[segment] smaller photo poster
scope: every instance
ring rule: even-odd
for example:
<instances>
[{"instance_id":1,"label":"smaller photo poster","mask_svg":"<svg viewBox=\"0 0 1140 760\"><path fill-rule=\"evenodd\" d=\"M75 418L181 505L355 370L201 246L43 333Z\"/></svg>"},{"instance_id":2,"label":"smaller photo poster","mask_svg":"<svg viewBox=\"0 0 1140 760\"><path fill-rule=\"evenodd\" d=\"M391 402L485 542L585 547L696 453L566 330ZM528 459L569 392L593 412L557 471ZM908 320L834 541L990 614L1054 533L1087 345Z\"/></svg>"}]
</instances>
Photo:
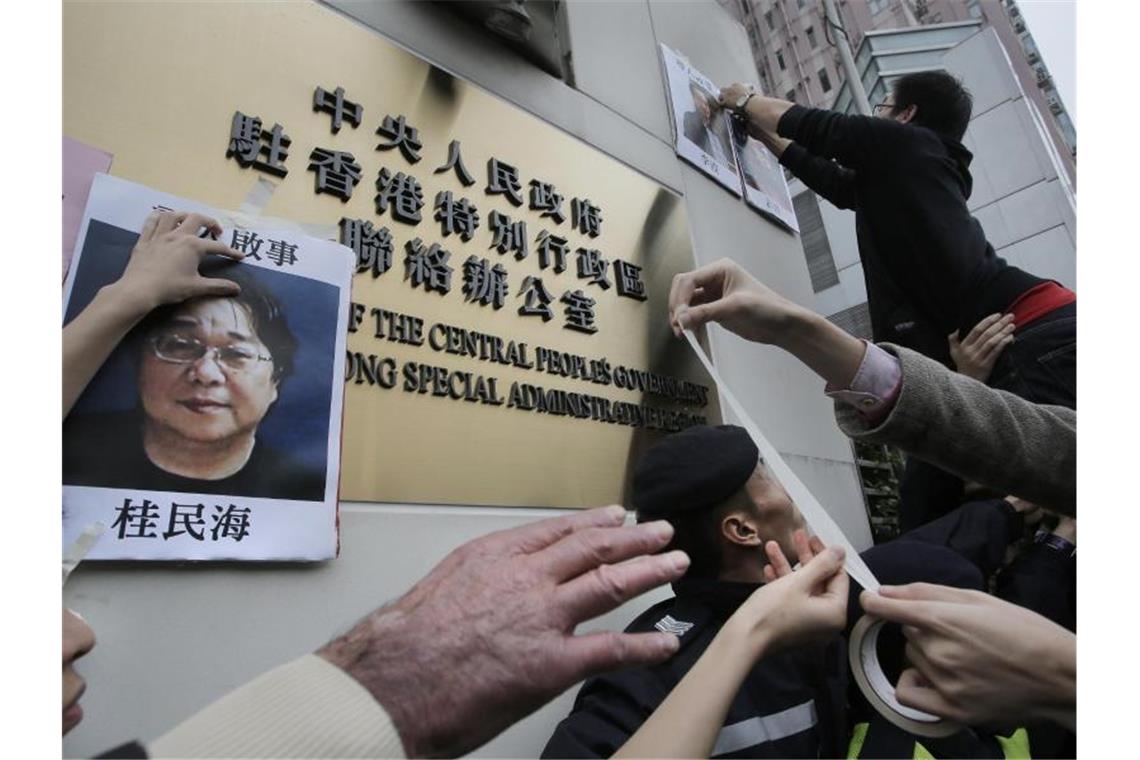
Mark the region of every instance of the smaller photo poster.
<instances>
[{"instance_id":1,"label":"smaller photo poster","mask_svg":"<svg viewBox=\"0 0 1140 760\"><path fill-rule=\"evenodd\" d=\"M795 232L799 230L785 174L778 158L761 142L750 136L742 120L730 118L734 149L744 184L744 196L747 203Z\"/></svg>"},{"instance_id":2,"label":"smaller photo poster","mask_svg":"<svg viewBox=\"0 0 1140 760\"><path fill-rule=\"evenodd\" d=\"M90 559L173 560L327 560L337 555L337 507L347 319L354 254L341 244L306 236L293 229L227 226L226 216L202 204L104 174L96 174L80 226L74 257L65 286L64 326L89 306L99 290L121 278L146 218L155 208L196 212L219 219L224 229L219 239L247 255L241 262L210 255L199 268L203 276L225 278L241 285L239 295L202 297L156 308L124 336L63 422L63 540L65 549L92 523L106 528L86 557Z\"/></svg>"},{"instance_id":3,"label":"smaller photo poster","mask_svg":"<svg viewBox=\"0 0 1140 760\"><path fill-rule=\"evenodd\" d=\"M676 52L662 44L661 49L675 132L675 149L677 154L708 174L736 195L741 195L741 182L733 149L729 113L718 104L719 86L696 70Z\"/></svg>"}]
</instances>

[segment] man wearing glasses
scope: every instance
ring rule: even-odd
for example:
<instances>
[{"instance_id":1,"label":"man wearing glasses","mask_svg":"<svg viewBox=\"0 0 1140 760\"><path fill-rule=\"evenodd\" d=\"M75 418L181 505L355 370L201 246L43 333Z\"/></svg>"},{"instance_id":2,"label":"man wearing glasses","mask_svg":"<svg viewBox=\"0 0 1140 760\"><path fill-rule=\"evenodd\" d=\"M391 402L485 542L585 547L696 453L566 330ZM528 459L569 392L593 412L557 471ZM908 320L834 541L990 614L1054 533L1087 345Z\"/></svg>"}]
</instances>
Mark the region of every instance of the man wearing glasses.
<instances>
[{"instance_id":1,"label":"man wearing glasses","mask_svg":"<svg viewBox=\"0 0 1140 760\"><path fill-rule=\"evenodd\" d=\"M258 427L276 402L282 384L292 371L297 344L278 300L242 268L229 266L223 276L241 288L235 295L204 296L151 310L127 339L136 345L138 401L134 412L77 415L65 423L64 484L319 501L324 497L324 475L257 440Z\"/></svg>"},{"instance_id":2,"label":"man wearing glasses","mask_svg":"<svg viewBox=\"0 0 1140 760\"><path fill-rule=\"evenodd\" d=\"M838 207L855 211L858 245L865 278L874 339L902 344L953 367L948 336L964 339L978 323L994 314L1013 317L1001 321L995 340L1001 351L988 383L1036 402L1075 407L1076 297L1073 291L1012 266L997 255L966 204L972 190L971 153L962 143L972 112L972 97L957 79L942 70L907 74L893 83L891 93L873 108L878 119L804 107L755 93L745 85L735 84L721 90L721 101L746 123L749 133L769 145L787 168L813 190Z\"/></svg>"}]
</instances>

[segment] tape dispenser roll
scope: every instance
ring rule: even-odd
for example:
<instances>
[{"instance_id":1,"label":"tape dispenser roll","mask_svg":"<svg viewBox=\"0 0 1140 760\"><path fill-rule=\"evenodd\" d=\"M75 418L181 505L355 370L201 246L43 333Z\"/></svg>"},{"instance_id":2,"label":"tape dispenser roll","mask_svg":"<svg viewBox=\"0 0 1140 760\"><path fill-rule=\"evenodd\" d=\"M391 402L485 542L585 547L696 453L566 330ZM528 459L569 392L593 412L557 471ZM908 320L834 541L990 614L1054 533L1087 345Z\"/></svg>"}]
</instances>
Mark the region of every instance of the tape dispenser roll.
<instances>
[{"instance_id":1,"label":"tape dispenser roll","mask_svg":"<svg viewBox=\"0 0 1140 760\"><path fill-rule=\"evenodd\" d=\"M749 416L728 386L719 375L691 330L684 329L684 336L742 426L757 445L763 460L789 494L811 529L826 545L842 547L845 551L845 571L867 591L877 592L881 584L826 510L795 474ZM915 735L932 738L948 736L960 730L961 726L927 713L904 706L898 702L895 690L883 671L876 648L884 621L864 615L856 624L849 638L849 661L852 673L862 693L875 710L893 724Z\"/></svg>"}]
</instances>

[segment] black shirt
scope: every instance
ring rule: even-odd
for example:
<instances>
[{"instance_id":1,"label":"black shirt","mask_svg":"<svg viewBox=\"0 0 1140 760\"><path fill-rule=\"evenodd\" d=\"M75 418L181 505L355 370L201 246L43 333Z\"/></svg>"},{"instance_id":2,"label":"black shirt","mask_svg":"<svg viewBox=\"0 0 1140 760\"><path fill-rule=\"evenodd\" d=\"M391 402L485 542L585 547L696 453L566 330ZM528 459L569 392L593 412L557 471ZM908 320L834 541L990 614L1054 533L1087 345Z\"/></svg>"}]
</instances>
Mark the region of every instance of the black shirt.
<instances>
[{"instance_id":1,"label":"black shirt","mask_svg":"<svg viewBox=\"0 0 1140 760\"><path fill-rule=\"evenodd\" d=\"M1045 281L1010 265L993 251L979 222L969 212L967 202L973 187L969 167L973 155L960 143L926 128L885 119L793 106L779 119L778 134L795 141L781 155L781 162L810 188L838 207L855 210L857 236L868 296L874 340L896 342L950 365L947 336L956 329L963 337L982 317L1005 310L1018 296Z\"/></svg>"},{"instance_id":2,"label":"black shirt","mask_svg":"<svg viewBox=\"0 0 1140 760\"><path fill-rule=\"evenodd\" d=\"M219 480L194 479L170 473L154 465L147 456L143 444L141 419L135 412L73 415L65 420L63 427L63 484L69 485L212 494L311 501L323 501L325 488L325 473L301 464L291 457L258 441L245 465L237 473Z\"/></svg>"}]
</instances>

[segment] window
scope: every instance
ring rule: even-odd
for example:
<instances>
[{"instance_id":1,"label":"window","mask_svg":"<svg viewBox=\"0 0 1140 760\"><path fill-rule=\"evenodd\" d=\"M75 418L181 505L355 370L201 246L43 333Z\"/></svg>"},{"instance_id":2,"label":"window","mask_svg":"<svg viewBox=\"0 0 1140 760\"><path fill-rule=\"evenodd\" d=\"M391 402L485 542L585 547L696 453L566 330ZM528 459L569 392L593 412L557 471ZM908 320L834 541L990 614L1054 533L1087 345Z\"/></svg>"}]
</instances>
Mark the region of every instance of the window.
<instances>
[{"instance_id":1,"label":"window","mask_svg":"<svg viewBox=\"0 0 1140 760\"><path fill-rule=\"evenodd\" d=\"M751 25L747 27L747 33L753 48L759 48L760 46L759 40L755 29Z\"/></svg>"},{"instance_id":2,"label":"window","mask_svg":"<svg viewBox=\"0 0 1140 760\"><path fill-rule=\"evenodd\" d=\"M805 35L811 48L814 49L817 47L817 42L814 30L814 28L809 26L805 31Z\"/></svg>"},{"instance_id":3,"label":"window","mask_svg":"<svg viewBox=\"0 0 1140 760\"><path fill-rule=\"evenodd\" d=\"M783 55L782 50L778 50L774 53L780 70L782 71L786 71L786 64Z\"/></svg>"},{"instance_id":4,"label":"window","mask_svg":"<svg viewBox=\"0 0 1140 760\"><path fill-rule=\"evenodd\" d=\"M819 70L818 75L822 91L825 93L829 92L832 88L827 69L823 68Z\"/></svg>"},{"instance_id":5,"label":"window","mask_svg":"<svg viewBox=\"0 0 1140 760\"><path fill-rule=\"evenodd\" d=\"M796 94L795 89L791 89L785 93L785 99L791 102L795 102L795 98Z\"/></svg>"},{"instance_id":6,"label":"window","mask_svg":"<svg viewBox=\"0 0 1140 760\"><path fill-rule=\"evenodd\" d=\"M797 6L800 10L801 9L805 7L806 0L797 0Z\"/></svg>"},{"instance_id":7,"label":"window","mask_svg":"<svg viewBox=\"0 0 1140 760\"><path fill-rule=\"evenodd\" d=\"M773 18L773 13L770 9L769 11L765 12L764 17L769 30L774 30L775 26Z\"/></svg>"},{"instance_id":8,"label":"window","mask_svg":"<svg viewBox=\"0 0 1140 760\"><path fill-rule=\"evenodd\" d=\"M813 192L807 190L793 199L794 212L800 227L800 234L813 291L817 293L839 284L839 278L817 199Z\"/></svg>"},{"instance_id":9,"label":"window","mask_svg":"<svg viewBox=\"0 0 1140 760\"><path fill-rule=\"evenodd\" d=\"M870 11L873 15L881 12L886 9L889 3L889 0L869 0L869 7Z\"/></svg>"}]
</instances>

